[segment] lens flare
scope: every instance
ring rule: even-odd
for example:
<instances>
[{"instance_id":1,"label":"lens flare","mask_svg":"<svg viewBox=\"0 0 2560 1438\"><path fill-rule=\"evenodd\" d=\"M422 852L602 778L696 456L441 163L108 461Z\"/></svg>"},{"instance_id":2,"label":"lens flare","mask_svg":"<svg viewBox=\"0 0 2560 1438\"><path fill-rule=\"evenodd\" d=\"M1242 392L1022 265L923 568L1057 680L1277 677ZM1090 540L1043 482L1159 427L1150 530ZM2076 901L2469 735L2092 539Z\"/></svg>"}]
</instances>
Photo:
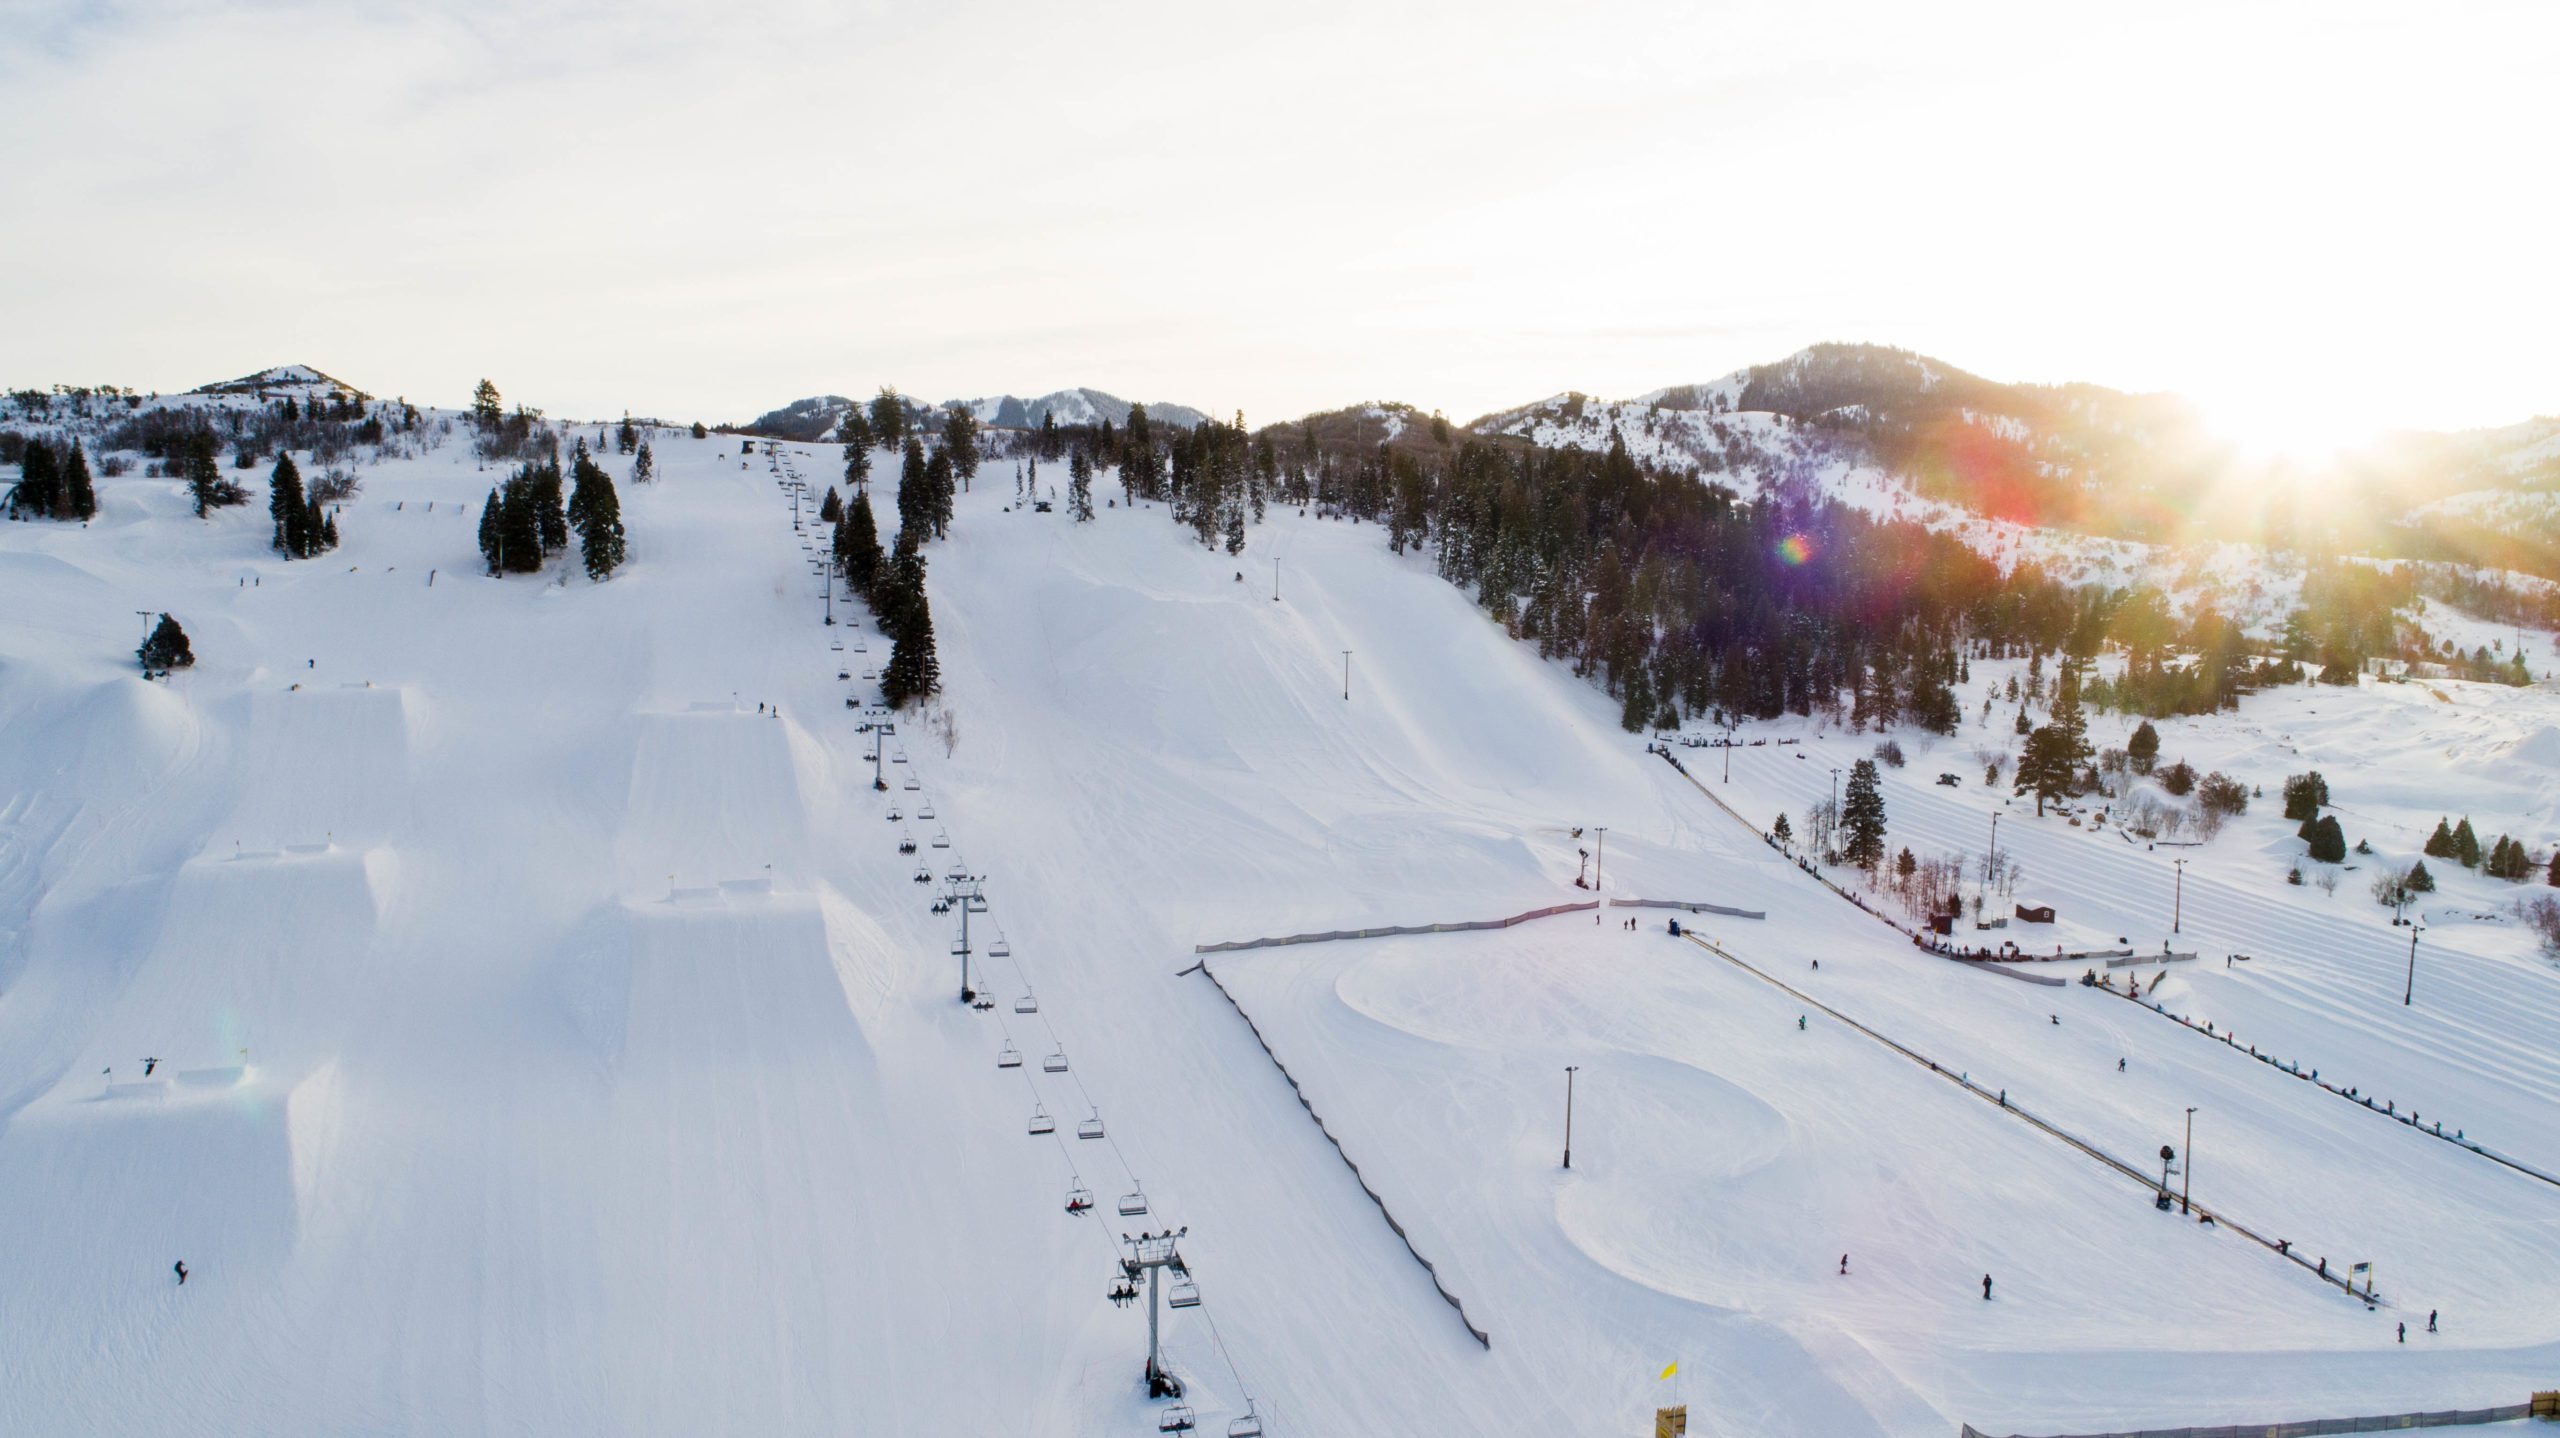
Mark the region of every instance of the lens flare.
<instances>
[{"instance_id":1,"label":"lens flare","mask_svg":"<svg viewBox=\"0 0 2560 1438\"><path fill-rule=\"evenodd\" d=\"M1791 534L1777 544L1777 555L1781 562L1792 567L1800 567L1808 563L1814 556L1813 542L1804 533Z\"/></svg>"}]
</instances>

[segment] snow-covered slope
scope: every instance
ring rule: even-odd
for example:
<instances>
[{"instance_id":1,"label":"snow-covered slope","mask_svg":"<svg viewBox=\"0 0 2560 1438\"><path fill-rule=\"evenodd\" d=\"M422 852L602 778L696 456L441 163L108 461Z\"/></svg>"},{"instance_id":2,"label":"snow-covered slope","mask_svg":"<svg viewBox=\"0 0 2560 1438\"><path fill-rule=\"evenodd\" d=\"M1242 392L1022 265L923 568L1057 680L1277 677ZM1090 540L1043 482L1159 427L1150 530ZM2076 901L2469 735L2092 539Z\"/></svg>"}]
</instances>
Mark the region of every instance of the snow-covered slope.
<instances>
[{"instance_id":1,"label":"snow-covered slope","mask_svg":"<svg viewBox=\"0 0 2560 1438\"><path fill-rule=\"evenodd\" d=\"M1169 1352L1210 1432L1255 1402L1275 1433L1633 1431L1675 1395L1717 1430L1823 1438L2259 1419L2509 1401L2560 1363L2553 1191L2354 1109L2105 994L2032 988L1932 959L1794 870L1624 733L1606 697L1507 638L1419 555L1389 556L1377 531L1280 510L1228 559L1143 505L1082 525L968 492L929 575L951 723L903 715L874 772L857 708L885 648L839 595L833 628L782 482L836 473L824 449L658 432L659 483L623 489L633 563L610 582L480 576L472 536L489 479L459 441L372 469L328 558L278 561L257 506L195 521L171 481L104 477L96 522L0 525L0 1227L0 1430L32 1432L1131 1432L1158 1421L1137 1383L1145 1319L1105 1302L1119 1233L1178 1225L1204 1302L1167 1318ZM2198 1198L2335 1262L2375 1258L2387 1307L2371 1312L2246 1239L2155 1212L2143 1188L1708 952L1578 913L1504 930L1242 952L1213 963L1342 1147L1329 1142L1192 950L1247 935L1490 918L1581 898L1586 849L1611 896L1714 900L1768 915L1705 922L1730 953L2135 1161L2200 1104ZM2529 1132L2548 1108L2542 1065L2429 1050L2367 1011L2366 963L2310 949L2287 960L2304 1043L2460 1093L2499 1132ZM970 928L992 1011L960 1005L954 929L916 873L982 875L990 907ZM178 614L200 659L164 685L131 674L137 608ZM1342 1161L1348 1155L1491 1343L1478 1345ZM1149 1195L1144 1217L1067 1215L1069 1186ZM1557 1167L1565 1065L1579 1066L1572 1171ZM2447 1331L2397 1349L2389 1325L2433 1307ZM1072 1062L999 1070L1001 1048Z\"/></svg>"}]
</instances>

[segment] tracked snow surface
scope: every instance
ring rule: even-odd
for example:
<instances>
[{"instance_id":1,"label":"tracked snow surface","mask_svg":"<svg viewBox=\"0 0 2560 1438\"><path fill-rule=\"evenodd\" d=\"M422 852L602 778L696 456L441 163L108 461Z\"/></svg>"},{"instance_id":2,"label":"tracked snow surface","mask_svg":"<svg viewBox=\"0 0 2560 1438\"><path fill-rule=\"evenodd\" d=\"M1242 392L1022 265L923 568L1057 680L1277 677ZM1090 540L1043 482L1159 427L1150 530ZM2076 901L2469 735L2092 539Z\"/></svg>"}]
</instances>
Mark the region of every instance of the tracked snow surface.
<instances>
[{"instance_id":1,"label":"tracked snow surface","mask_svg":"<svg viewBox=\"0 0 2560 1438\"><path fill-rule=\"evenodd\" d=\"M1935 957L1800 871L1755 831L1810 795L1818 763L1749 750L1723 806L1616 724L1616 704L1484 621L1467 597L1368 528L1276 511L1237 559L1200 550L1160 509L1107 507L1091 526L1021 509L992 465L929 555L950 739L909 713L874 766L860 708L888 646L839 594L832 628L783 481L836 479L832 451L654 432L659 482L621 487L632 562L611 581L481 575L473 535L489 482L459 442L370 469L329 556L280 561L258 504L196 521L173 480L103 477L93 524L0 526L0 1431L15 1433L1138 1433L1160 1422L1139 1381L1146 1320L1106 1301L1121 1233L1177 1226L1202 1302L1166 1316L1167 1351L1207 1432L1255 1409L1274 1433L1635 1433L1677 1399L1700 1432L1838 1438L2268 1420L2511 1402L2560 1375L2560 1188L2362 1107L2108 991L2034 985ZM2162 1003L2431 1110L2548 1172L2560 1167L2553 973L2513 946L2452 945L2404 1011L2380 910L2331 921L2189 874L2182 945L2253 953L2246 975L2182 965ZM2091 937L2157 946L2161 859L2050 822L2003 831ZM1261 935L1482 920L1578 901L1587 849L1608 897L1703 901L1766 916L1688 915L1715 949L1670 937L1663 909L1576 911L1510 928L1219 952L1197 973L1194 946ZM984 877L972 938L994 1008L962 1005L952 917L929 907L950 870ZM2227 1222L2156 1210L2145 1174L2196 1106L2195 1198ZM162 684L132 673L138 609L178 615L199 661ZM1970 834L1974 797L1896 784L1895 822ZM2552 696L2507 717L2515 766L2549 770ZM2241 1229L2328 1265L2375 1264L2373 1309ZM1561 1167L1567 1065L1575 1066L1572 1168ZM1706 751L1674 751L1721 793Z\"/></svg>"}]
</instances>

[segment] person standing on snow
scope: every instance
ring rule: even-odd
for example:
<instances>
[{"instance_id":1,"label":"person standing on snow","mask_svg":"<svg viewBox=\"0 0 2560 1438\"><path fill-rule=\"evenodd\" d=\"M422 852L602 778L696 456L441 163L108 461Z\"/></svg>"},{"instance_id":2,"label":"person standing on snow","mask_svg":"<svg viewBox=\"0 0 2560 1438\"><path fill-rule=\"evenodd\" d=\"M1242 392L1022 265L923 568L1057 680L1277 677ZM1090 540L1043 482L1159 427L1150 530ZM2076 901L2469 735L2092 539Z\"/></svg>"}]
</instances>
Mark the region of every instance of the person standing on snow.
<instances>
[{"instance_id":1,"label":"person standing on snow","mask_svg":"<svg viewBox=\"0 0 2560 1438\"><path fill-rule=\"evenodd\" d=\"M1992 1298L1993 1282L1992 1276L1986 1273L1983 1278L1982 1283L1984 1300L1988 1301Z\"/></svg>"},{"instance_id":2,"label":"person standing on snow","mask_svg":"<svg viewBox=\"0 0 2560 1438\"><path fill-rule=\"evenodd\" d=\"M189 1270L182 1260L174 1263L174 1270L178 1286L183 1286L188 1278Z\"/></svg>"},{"instance_id":3,"label":"person standing on snow","mask_svg":"<svg viewBox=\"0 0 2560 1438\"><path fill-rule=\"evenodd\" d=\"M1844 1253L1841 1257L1839 1267L1839 1273L1844 1276L1848 1273L1848 1255Z\"/></svg>"}]
</instances>

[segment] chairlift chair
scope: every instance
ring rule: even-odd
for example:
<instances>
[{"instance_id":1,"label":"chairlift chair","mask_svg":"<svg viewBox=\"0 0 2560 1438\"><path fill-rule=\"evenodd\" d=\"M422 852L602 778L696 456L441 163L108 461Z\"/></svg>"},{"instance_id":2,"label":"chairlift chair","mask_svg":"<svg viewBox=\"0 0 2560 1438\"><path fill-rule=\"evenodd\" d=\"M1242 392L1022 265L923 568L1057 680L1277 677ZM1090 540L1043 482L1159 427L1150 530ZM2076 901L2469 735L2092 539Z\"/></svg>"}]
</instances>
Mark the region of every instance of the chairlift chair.
<instances>
[{"instance_id":1,"label":"chairlift chair","mask_svg":"<svg viewBox=\"0 0 2560 1438\"><path fill-rule=\"evenodd\" d=\"M990 944L988 952L991 957L998 958L1005 958L1010 956L1011 952L1009 944L1000 930L997 938Z\"/></svg>"},{"instance_id":2,"label":"chairlift chair","mask_svg":"<svg viewBox=\"0 0 2560 1438\"><path fill-rule=\"evenodd\" d=\"M831 652L843 652L844 646L840 639L831 641Z\"/></svg>"},{"instance_id":3,"label":"chairlift chair","mask_svg":"<svg viewBox=\"0 0 2560 1438\"><path fill-rule=\"evenodd\" d=\"M1039 1012L1039 1005L1034 993L1027 989L1025 993L1015 1001L1014 1011L1019 1014L1030 1014Z\"/></svg>"},{"instance_id":4,"label":"chairlift chair","mask_svg":"<svg viewBox=\"0 0 2560 1438\"><path fill-rule=\"evenodd\" d=\"M846 681L850 680L851 676L849 671L840 669L838 677L840 681Z\"/></svg>"},{"instance_id":5,"label":"chairlift chair","mask_svg":"<svg viewBox=\"0 0 2560 1438\"><path fill-rule=\"evenodd\" d=\"M1103 1121L1098 1117L1098 1108L1088 1120L1080 1121L1077 1128L1077 1135L1080 1140L1099 1140L1105 1137L1105 1127Z\"/></svg>"},{"instance_id":6,"label":"chairlift chair","mask_svg":"<svg viewBox=\"0 0 2560 1438\"><path fill-rule=\"evenodd\" d=\"M1227 1429L1228 1438L1261 1438L1264 1430L1253 1403L1248 1399L1248 1413L1230 1422Z\"/></svg>"},{"instance_id":7,"label":"chairlift chair","mask_svg":"<svg viewBox=\"0 0 2560 1438\"><path fill-rule=\"evenodd\" d=\"M1117 1204L1117 1212L1122 1216L1145 1216L1149 1211L1148 1202L1141 1187L1119 1197Z\"/></svg>"},{"instance_id":8,"label":"chairlift chair","mask_svg":"<svg viewBox=\"0 0 2560 1438\"><path fill-rule=\"evenodd\" d=\"M892 762L902 764L909 762L902 745L892 755Z\"/></svg>"},{"instance_id":9,"label":"chairlift chair","mask_svg":"<svg viewBox=\"0 0 2560 1438\"><path fill-rule=\"evenodd\" d=\"M1188 1279L1181 1279L1171 1285L1167 1300L1167 1307L1175 1309L1184 1309L1200 1306L1201 1298L1197 1284Z\"/></svg>"},{"instance_id":10,"label":"chairlift chair","mask_svg":"<svg viewBox=\"0 0 2560 1438\"><path fill-rule=\"evenodd\" d=\"M920 865L913 877L915 884L930 884L932 877L929 868Z\"/></svg>"},{"instance_id":11,"label":"chairlift chair","mask_svg":"<svg viewBox=\"0 0 2560 1438\"><path fill-rule=\"evenodd\" d=\"M1094 1205L1094 1199L1090 1189L1080 1186L1073 1186L1068 1192L1065 1203L1065 1211L1071 1214L1080 1214L1090 1211Z\"/></svg>"},{"instance_id":12,"label":"chairlift chair","mask_svg":"<svg viewBox=\"0 0 2560 1438\"><path fill-rule=\"evenodd\" d=\"M903 786L906 791L920 790L920 782L911 770L905 777ZM928 810L920 816L928 819L932 817Z\"/></svg>"},{"instance_id":13,"label":"chairlift chair","mask_svg":"<svg viewBox=\"0 0 2560 1438\"><path fill-rule=\"evenodd\" d=\"M1028 1123L1027 1132L1033 1136L1052 1134L1056 1128L1053 1118L1045 1113L1045 1108L1035 1104L1035 1111Z\"/></svg>"},{"instance_id":14,"label":"chairlift chair","mask_svg":"<svg viewBox=\"0 0 2560 1438\"><path fill-rule=\"evenodd\" d=\"M919 818L926 821L931 821L936 817L929 800L923 803L919 811Z\"/></svg>"},{"instance_id":15,"label":"chairlift chair","mask_svg":"<svg viewBox=\"0 0 2560 1438\"><path fill-rule=\"evenodd\" d=\"M1196 1427L1196 1415L1188 1405L1176 1404L1164 1410L1160 1415L1158 1429L1160 1433L1192 1432Z\"/></svg>"},{"instance_id":16,"label":"chairlift chair","mask_svg":"<svg viewBox=\"0 0 2560 1438\"><path fill-rule=\"evenodd\" d=\"M1043 1059L1043 1071L1049 1073L1066 1073L1070 1067L1069 1060L1061 1048Z\"/></svg>"},{"instance_id":17,"label":"chairlift chair","mask_svg":"<svg viewBox=\"0 0 2560 1438\"><path fill-rule=\"evenodd\" d=\"M899 809L894 806L888 812L887 819L892 822L897 822L902 820L903 816Z\"/></svg>"},{"instance_id":18,"label":"chairlift chair","mask_svg":"<svg viewBox=\"0 0 2560 1438\"><path fill-rule=\"evenodd\" d=\"M916 852L917 846L911 836L903 836L897 850L902 854L912 854Z\"/></svg>"},{"instance_id":19,"label":"chairlift chair","mask_svg":"<svg viewBox=\"0 0 2560 1438\"><path fill-rule=\"evenodd\" d=\"M996 1065L1001 1069L1017 1069L1022 1066L1023 1058L1021 1052L1008 1043L1000 1048Z\"/></svg>"},{"instance_id":20,"label":"chairlift chair","mask_svg":"<svg viewBox=\"0 0 2560 1438\"><path fill-rule=\"evenodd\" d=\"M946 831L937 833L932 842L932 847L946 849L950 847L950 842Z\"/></svg>"}]
</instances>

